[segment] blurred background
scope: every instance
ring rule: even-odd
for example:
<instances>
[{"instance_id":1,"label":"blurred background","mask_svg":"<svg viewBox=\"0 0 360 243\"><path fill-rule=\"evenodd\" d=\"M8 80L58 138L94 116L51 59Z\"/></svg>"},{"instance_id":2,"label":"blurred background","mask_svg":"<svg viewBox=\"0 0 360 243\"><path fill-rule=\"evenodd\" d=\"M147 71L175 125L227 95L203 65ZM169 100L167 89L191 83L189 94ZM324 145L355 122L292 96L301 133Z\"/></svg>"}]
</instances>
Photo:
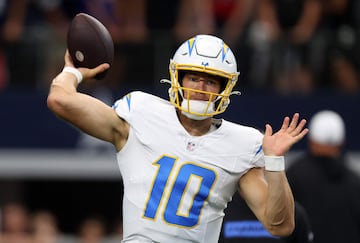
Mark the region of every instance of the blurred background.
<instances>
[{"instance_id":1,"label":"blurred background","mask_svg":"<svg viewBox=\"0 0 360 243\"><path fill-rule=\"evenodd\" d=\"M113 66L104 80L81 84L80 89L102 100L110 105L129 91L142 90L167 98L167 86L158 81L163 78L169 78L168 65L173 53L182 42L196 34L214 34L224 39L235 53L241 74L236 89L242 92L241 96L232 97L230 106L223 117L235 122L263 129L266 122L276 128L280 125L284 116L299 112L307 120L316 112L323 109L334 110L342 116L346 124L347 133L346 150L348 154L350 167L360 174L360 107L360 0L174 0L0 0L0 112L0 197L1 231L17 232L17 226L6 221L11 214L22 213L24 222L18 225L18 232L32 232L31 237L37 237L36 232L47 232L39 235L62 235L65 243L79 238L79 242L101 242L81 239L86 237L100 239L104 236L110 241L121 237L121 220L122 180L115 159L114 150L110 145L85 135L57 118L47 109L46 98L51 80L63 69L63 58L66 47L67 28L74 15L80 12L85 12L99 19L108 29L113 37L115 48L115 58ZM288 156L289 162L306 148L305 140L294 146ZM29 235L19 234L14 242L19 243L18 236L26 239ZM53 222L42 225L35 222ZM86 228L94 229L88 234Z\"/></svg>"}]
</instances>

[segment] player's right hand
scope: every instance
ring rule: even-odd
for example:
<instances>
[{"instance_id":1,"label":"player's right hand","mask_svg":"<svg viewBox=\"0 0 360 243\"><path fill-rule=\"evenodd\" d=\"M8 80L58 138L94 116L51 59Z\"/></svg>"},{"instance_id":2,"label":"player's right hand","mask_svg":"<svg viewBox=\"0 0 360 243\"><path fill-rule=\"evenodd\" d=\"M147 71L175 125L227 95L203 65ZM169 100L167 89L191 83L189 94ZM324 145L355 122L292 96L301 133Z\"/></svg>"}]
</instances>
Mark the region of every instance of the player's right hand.
<instances>
[{"instance_id":1,"label":"player's right hand","mask_svg":"<svg viewBox=\"0 0 360 243\"><path fill-rule=\"evenodd\" d=\"M76 68L81 72L83 79L83 80L95 78L94 77L97 75L101 73L110 68L110 65L107 63L103 63L96 67L91 69L82 67ZM70 67L74 67L74 65L68 49L67 48L64 59L65 63L65 68L66 66Z\"/></svg>"}]
</instances>

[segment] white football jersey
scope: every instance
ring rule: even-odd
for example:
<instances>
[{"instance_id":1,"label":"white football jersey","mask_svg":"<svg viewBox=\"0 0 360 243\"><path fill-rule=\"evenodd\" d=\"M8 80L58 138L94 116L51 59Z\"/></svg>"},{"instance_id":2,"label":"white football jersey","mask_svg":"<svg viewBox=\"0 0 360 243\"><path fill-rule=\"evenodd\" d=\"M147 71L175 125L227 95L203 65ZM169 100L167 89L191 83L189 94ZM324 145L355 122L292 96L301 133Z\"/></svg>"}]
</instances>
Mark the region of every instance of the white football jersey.
<instances>
[{"instance_id":1,"label":"white football jersey","mask_svg":"<svg viewBox=\"0 0 360 243\"><path fill-rule=\"evenodd\" d=\"M221 124L219 128L202 136L190 136L179 121L174 107L168 101L152 95L141 92L132 92L116 102L113 106L118 115L130 124L130 132L127 142L121 151L117 153L117 159L124 185L123 210L124 242L173 242L180 243L191 242L214 243L218 241L225 209L237 189L239 178L251 168L264 166L263 153L261 148L263 135L256 129L240 125L223 120L218 120Z\"/></svg>"}]
</instances>

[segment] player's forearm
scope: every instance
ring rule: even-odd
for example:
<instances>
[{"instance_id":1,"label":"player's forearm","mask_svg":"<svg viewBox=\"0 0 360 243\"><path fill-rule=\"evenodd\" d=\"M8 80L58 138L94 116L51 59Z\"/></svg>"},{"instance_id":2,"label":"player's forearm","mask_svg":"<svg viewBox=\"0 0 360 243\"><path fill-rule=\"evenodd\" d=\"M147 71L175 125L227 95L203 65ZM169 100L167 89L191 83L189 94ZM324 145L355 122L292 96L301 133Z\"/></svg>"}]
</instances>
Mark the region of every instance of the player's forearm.
<instances>
[{"instance_id":1,"label":"player's forearm","mask_svg":"<svg viewBox=\"0 0 360 243\"><path fill-rule=\"evenodd\" d=\"M286 177L285 172L274 172L266 171L265 176L268 183L268 194L267 205L265 213L266 222L266 226L271 234L279 236L285 236L289 235L293 231L295 223L294 222L294 201L292 193Z\"/></svg>"}]
</instances>

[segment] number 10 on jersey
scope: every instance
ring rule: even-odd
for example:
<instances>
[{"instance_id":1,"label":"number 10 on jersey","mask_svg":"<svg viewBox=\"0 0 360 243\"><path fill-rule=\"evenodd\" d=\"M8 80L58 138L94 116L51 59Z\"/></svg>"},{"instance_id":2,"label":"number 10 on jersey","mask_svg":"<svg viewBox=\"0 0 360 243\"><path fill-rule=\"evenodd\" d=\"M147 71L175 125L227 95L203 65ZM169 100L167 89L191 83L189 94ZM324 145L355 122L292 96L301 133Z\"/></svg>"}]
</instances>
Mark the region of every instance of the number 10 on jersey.
<instances>
[{"instance_id":1,"label":"number 10 on jersey","mask_svg":"<svg viewBox=\"0 0 360 243\"><path fill-rule=\"evenodd\" d=\"M165 155L153 164L158 167L153 183L143 216L146 218L155 220L158 216L159 211L164 207L163 216L163 220L170 224L186 227L193 227L199 223L201 210L210 194L211 189L216 179L216 174L213 170L191 163L186 163L177 169L173 168L177 159L176 158ZM184 200L191 200L190 205L185 212L181 211L184 201ZM191 193L190 192L189 188L191 184L197 184L197 189ZM169 200L163 200L165 194L165 190L170 190ZM175 173L176 177L173 184L169 183L169 177ZM195 181L198 183L191 183Z\"/></svg>"}]
</instances>

